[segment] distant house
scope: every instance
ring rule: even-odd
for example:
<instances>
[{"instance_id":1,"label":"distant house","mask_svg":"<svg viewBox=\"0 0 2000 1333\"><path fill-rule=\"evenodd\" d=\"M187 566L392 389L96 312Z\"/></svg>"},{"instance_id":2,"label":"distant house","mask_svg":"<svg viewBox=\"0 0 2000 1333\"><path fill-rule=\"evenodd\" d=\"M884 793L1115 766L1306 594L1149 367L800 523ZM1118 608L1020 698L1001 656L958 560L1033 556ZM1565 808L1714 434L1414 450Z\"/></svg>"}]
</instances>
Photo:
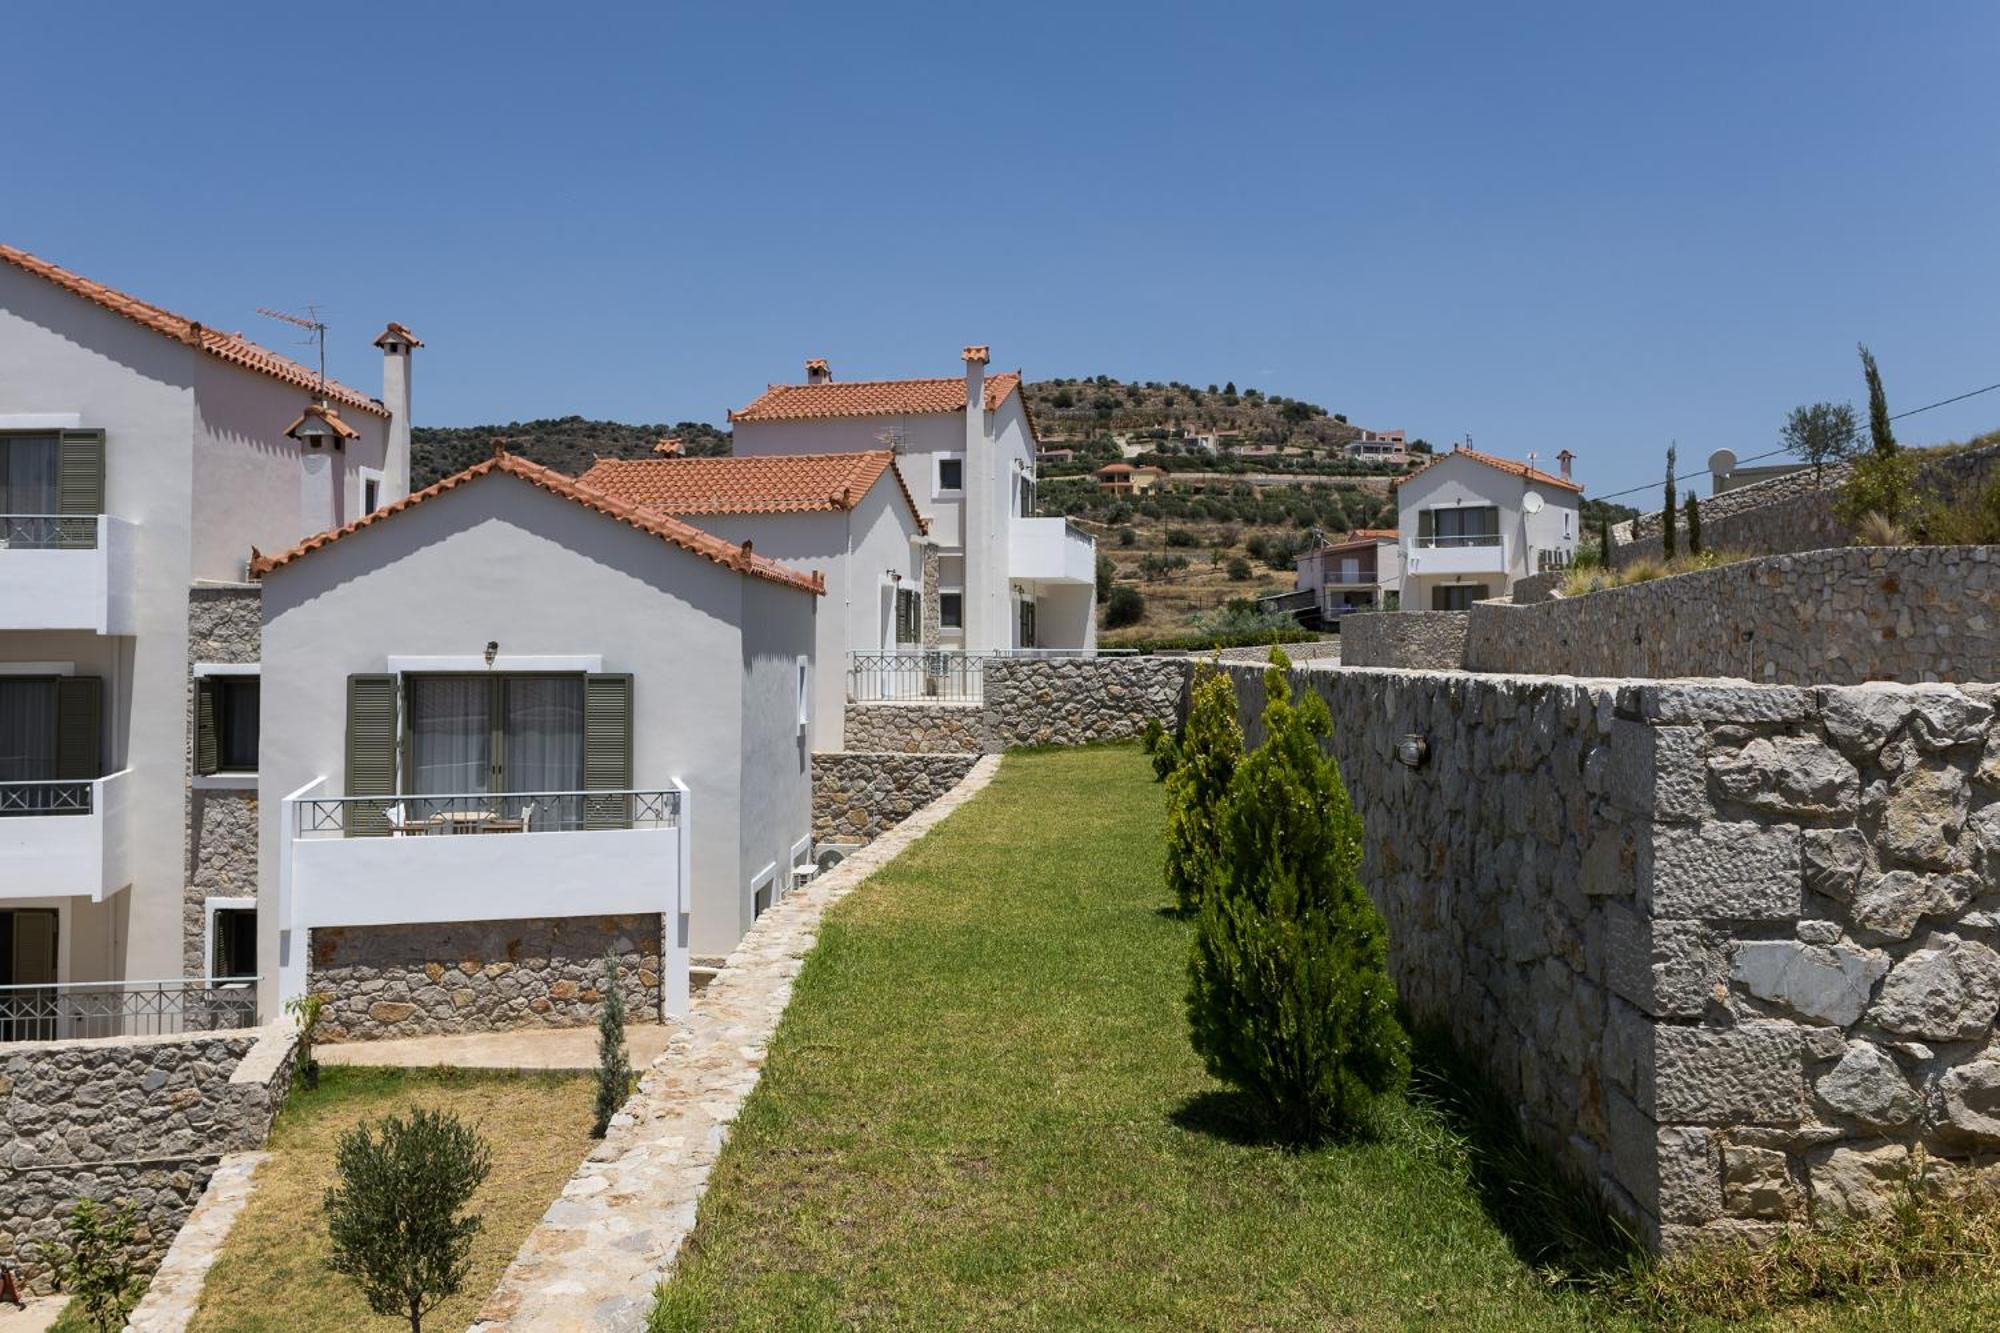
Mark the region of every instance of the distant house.
<instances>
[{"instance_id":1,"label":"distant house","mask_svg":"<svg viewBox=\"0 0 2000 1333\"><path fill-rule=\"evenodd\" d=\"M1408 452L1404 430L1375 431L1363 429L1357 437L1345 442L1341 447L1344 454L1351 458L1399 463L1407 460Z\"/></svg>"},{"instance_id":2,"label":"distant house","mask_svg":"<svg viewBox=\"0 0 2000 1333\"><path fill-rule=\"evenodd\" d=\"M1139 494L1154 490L1164 485L1169 475L1165 469L1150 465L1138 465L1121 462L1107 465L1093 473L1101 492Z\"/></svg>"},{"instance_id":3,"label":"distant house","mask_svg":"<svg viewBox=\"0 0 2000 1333\"><path fill-rule=\"evenodd\" d=\"M1508 595L1517 579L1570 564L1576 548L1582 487L1570 476L1572 456L1566 453L1560 458L1561 476L1543 472L1528 464L1456 447L1417 470L1395 480L1403 561L1400 604L1404 610L1464 610L1476 601Z\"/></svg>"},{"instance_id":4,"label":"distant house","mask_svg":"<svg viewBox=\"0 0 2000 1333\"><path fill-rule=\"evenodd\" d=\"M1328 623L1353 610L1393 609L1399 602L1402 574L1402 556L1397 529L1359 529L1297 554L1297 591L1314 593L1314 605L1321 623Z\"/></svg>"},{"instance_id":5,"label":"distant house","mask_svg":"<svg viewBox=\"0 0 2000 1333\"><path fill-rule=\"evenodd\" d=\"M1038 449L1036 455L1038 463L1046 465L1065 465L1073 463L1076 455L1074 449L1064 447Z\"/></svg>"}]
</instances>

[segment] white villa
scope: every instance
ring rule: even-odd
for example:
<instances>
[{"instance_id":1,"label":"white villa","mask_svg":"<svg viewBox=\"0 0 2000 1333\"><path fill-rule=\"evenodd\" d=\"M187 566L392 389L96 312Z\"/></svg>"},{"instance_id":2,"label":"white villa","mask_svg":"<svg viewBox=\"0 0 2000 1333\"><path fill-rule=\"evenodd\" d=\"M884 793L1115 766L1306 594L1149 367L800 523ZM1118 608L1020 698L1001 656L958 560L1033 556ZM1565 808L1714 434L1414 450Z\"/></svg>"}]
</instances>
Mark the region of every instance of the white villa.
<instances>
[{"instance_id":1,"label":"white villa","mask_svg":"<svg viewBox=\"0 0 2000 1333\"><path fill-rule=\"evenodd\" d=\"M1300 552L1295 559L1298 593L1312 593L1312 605L1320 624L1328 626L1350 611L1395 609L1399 603L1402 578L1402 554L1399 531L1392 529L1358 529Z\"/></svg>"},{"instance_id":2,"label":"white villa","mask_svg":"<svg viewBox=\"0 0 2000 1333\"><path fill-rule=\"evenodd\" d=\"M656 1012L685 1012L690 956L726 956L754 918L810 870L810 738L815 620L825 580L497 449L494 457L350 524L252 564L262 581L266 716L261 745L259 896L265 1008L309 988L329 995L336 1037L587 1021L606 949L620 956L634 999Z\"/></svg>"},{"instance_id":3,"label":"white villa","mask_svg":"<svg viewBox=\"0 0 2000 1333\"><path fill-rule=\"evenodd\" d=\"M922 610L925 569L937 569L936 551L927 536L927 523L891 451L872 450L850 453L622 460L601 458L580 479L582 484L654 512L671 515L795 568L823 575L826 590L816 629L812 743L816 751L844 749L845 666L851 652L888 654L937 647L937 624L926 641Z\"/></svg>"},{"instance_id":4,"label":"white villa","mask_svg":"<svg viewBox=\"0 0 2000 1333\"><path fill-rule=\"evenodd\" d=\"M242 337L172 313L10 246L0 245L0 1039L91 1035L137 1024L173 1025L191 994L213 1003L205 977L257 975L253 822L259 776L259 670L254 591L244 563L253 543L276 549L400 498L408 487L410 360L418 339L394 323L376 340L385 361L380 399L344 386Z\"/></svg>"},{"instance_id":5,"label":"white villa","mask_svg":"<svg viewBox=\"0 0 2000 1333\"><path fill-rule=\"evenodd\" d=\"M962 378L837 382L823 358L807 361L805 383L772 385L749 405L730 414L737 457L892 451L929 525L935 560L926 562L921 591L923 617L935 621L937 647L974 653L1095 647L1095 549L1093 539L1061 518L1036 517L1036 433L1022 393L1020 371L987 375L988 348L967 346Z\"/></svg>"},{"instance_id":6,"label":"white villa","mask_svg":"<svg viewBox=\"0 0 2000 1333\"><path fill-rule=\"evenodd\" d=\"M1573 559L1580 531L1579 510L1582 488L1570 475L1573 457L1566 449L1559 457L1560 476L1542 472L1532 465L1456 447L1416 471L1395 480L1402 551L1401 607L1405 610L1465 610L1476 601L1508 595L1519 578L1567 566Z\"/></svg>"}]
</instances>

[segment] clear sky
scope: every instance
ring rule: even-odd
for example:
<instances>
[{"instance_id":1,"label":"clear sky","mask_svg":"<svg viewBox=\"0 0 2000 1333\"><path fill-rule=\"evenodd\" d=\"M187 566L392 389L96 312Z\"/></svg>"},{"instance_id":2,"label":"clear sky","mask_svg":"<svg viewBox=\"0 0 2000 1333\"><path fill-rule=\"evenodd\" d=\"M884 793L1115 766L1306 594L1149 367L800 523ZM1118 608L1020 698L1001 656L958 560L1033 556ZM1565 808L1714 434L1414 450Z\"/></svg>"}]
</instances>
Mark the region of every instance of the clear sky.
<instances>
[{"instance_id":1,"label":"clear sky","mask_svg":"<svg viewBox=\"0 0 2000 1333\"><path fill-rule=\"evenodd\" d=\"M1897 410L2000 380L1993 294L2000 271L2000 5L1973 3L1365 4L879 6L814 5L23 5L10 12L6 132L0 136L0 237L201 320L290 346L253 307L321 302L333 327L332 372L360 388L380 389L372 335L395 317L428 341L415 372L419 424L469 424L575 413L628 420L714 419L823 354L840 378L954 374L967 341L1035 377L1096 374L1250 385L1319 402L1357 422L1514 455L1572 448L1593 495L1654 479L1670 437L1687 465L1720 445L1761 452L1796 402L1863 398L1854 343L1871 343ZM1910 440L1949 440L2000 425L2000 392L1907 422Z\"/></svg>"}]
</instances>

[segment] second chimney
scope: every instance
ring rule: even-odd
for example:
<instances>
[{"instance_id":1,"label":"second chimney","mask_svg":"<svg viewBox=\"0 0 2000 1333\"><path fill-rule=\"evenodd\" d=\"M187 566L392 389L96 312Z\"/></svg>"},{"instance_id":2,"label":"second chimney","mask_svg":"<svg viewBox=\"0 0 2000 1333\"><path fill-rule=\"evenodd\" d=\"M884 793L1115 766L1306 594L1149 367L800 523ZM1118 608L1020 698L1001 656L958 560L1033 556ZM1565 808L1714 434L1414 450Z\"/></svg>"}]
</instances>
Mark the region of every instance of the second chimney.
<instances>
[{"instance_id":1,"label":"second chimney","mask_svg":"<svg viewBox=\"0 0 2000 1333\"><path fill-rule=\"evenodd\" d=\"M1563 449L1557 456L1561 477L1565 480L1570 480L1572 476L1572 466L1575 456L1569 449Z\"/></svg>"},{"instance_id":2,"label":"second chimney","mask_svg":"<svg viewBox=\"0 0 2000 1333\"><path fill-rule=\"evenodd\" d=\"M829 364L825 358L811 358L805 362L806 382L812 385L824 384L831 380Z\"/></svg>"}]
</instances>

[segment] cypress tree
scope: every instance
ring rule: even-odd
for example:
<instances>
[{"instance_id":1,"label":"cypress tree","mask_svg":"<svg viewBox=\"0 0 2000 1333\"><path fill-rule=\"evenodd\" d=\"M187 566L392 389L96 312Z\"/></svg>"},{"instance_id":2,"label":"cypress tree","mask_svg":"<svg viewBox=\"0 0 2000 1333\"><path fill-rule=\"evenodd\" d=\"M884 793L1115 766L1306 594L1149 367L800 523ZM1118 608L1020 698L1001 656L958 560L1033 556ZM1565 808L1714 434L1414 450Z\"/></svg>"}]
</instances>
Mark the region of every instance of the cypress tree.
<instances>
[{"instance_id":1,"label":"cypress tree","mask_svg":"<svg viewBox=\"0 0 2000 1333\"><path fill-rule=\"evenodd\" d=\"M1666 457L1666 472L1663 509L1661 513L1662 531L1662 550L1664 558L1669 561L1675 558L1677 545L1676 520L1677 497L1675 479L1676 457L1676 446L1670 442Z\"/></svg>"},{"instance_id":2,"label":"cypress tree","mask_svg":"<svg viewBox=\"0 0 2000 1333\"><path fill-rule=\"evenodd\" d=\"M1168 817L1165 880L1183 914L1194 914L1216 873L1222 827L1222 812L1231 781L1243 754L1243 735L1237 720L1236 696L1228 674L1204 662L1197 665L1187 720L1175 754L1176 764L1166 778Z\"/></svg>"},{"instance_id":3,"label":"cypress tree","mask_svg":"<svg viewBox=\"0 0 2000 1333\"><path fill-rule=\"evenodd\" d=\"M1607 517L1600 520L1600 533L1601 559L1604 569L1610 569L1612 565L1612 559L1614 546L1610 523Z\"/></svg>"},{"instance_id":4,"label":"cypress tree","mask_svg":"<svg viewBox=\"0 0 2000 1333\"><path fill-rule=\"evenodd\" d=\"M1192 1042L1211 1073L1257 1098L1279 1134L1297 1143L1367 1128L1377 1099L1400 1090L1408 1076L1408 1040L1394 1016L1395 993L1387 971L1385 926L1358 879L1363 835L1334 761L1321 752L1333 724L1324 701L1310 690L1294 705L1282 652L1274 649L1266 676L1265 741L1235 769L1226 806L1221 871L1202 903L1190 963L1189 1011Z\"/></svg>"},{"instance_id":5,"label":"cypress tree","mask_svg":"<svg viewBox=\"0 0 2000 1333\"><path fill-rule=\"evenodd\" d=\"M1872 353L1865 345L1857 344L1869 395L1869 422L1872 447L1877 454L1885 456L1895 453L1899 447L1894 437L1880 373Z\"/></svg>"},{"instance_id":6,"label":"cypress tree","mask_svg":"<svg viewBox=\"0 0 2000 1333\"><path fill-rule=\"evenodd\" d=\"M610 1121L631 1093L632 1071L625 1050L625 1012L616 956L607 951L604 961L604 999L599 1020L598 1066L592 1137L604 1138Z\"/></svg>"},{"instance_id":7,"label":"cypress tree","mask_svg":"<svg viewBox=\"0 0 2000 1333\"><path fill-rule=\"evenodd\" d=\"M1697 496L1691 491L1686 497L1685 510L1688 552L1690 556L1700 556L1703 551L1700 521L1700 514Z\"/></svg>"}]
</instances>

